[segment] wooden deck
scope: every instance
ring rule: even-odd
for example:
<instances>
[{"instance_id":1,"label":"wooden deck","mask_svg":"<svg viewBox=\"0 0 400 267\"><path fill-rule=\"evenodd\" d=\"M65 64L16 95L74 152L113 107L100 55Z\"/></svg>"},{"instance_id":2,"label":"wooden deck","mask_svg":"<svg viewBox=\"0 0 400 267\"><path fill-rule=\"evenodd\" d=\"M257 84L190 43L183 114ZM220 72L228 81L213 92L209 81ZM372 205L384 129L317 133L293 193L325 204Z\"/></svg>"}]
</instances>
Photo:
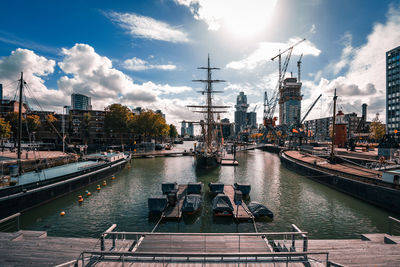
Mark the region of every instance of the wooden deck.
<instances>
[{"instance_id":1,"label":"wooden deck","mask_svg":"<svg viewBox=\"0 0 400 267\"><path fill-rule=\"evenodd\" d=\"M224 188L224 192L230 199L234 208L233 215L233 217L237 220L249 220L253 218L254 218L250 211L248 210L247 206L243 201L241 205L236 205L234 201L234 187L231 185L225 185Z\"/></svg>"},{"instance_id":2,"label":"wooden deck","mask_svg":"<svg viewBox=\"0 0 400 267\"><path fill-rule=\"evenodd\" d=\"M179 186L178 184L177 200L178 198L176 205L172 207L169 206L162 215L163 219L180 220L182 216L182 212L181 210L185 196L186 196L187 188L187 184L180 184Z\"/></svg>"},{"instance_id":3,"label":"wooden deck","mask_svg":"<svg viewBox=\"0 0 400 267\"><path fill-rule=\"evenodd\" d=\"M312 164L338 172L345 173L362 177L373 178L377 179L378 175L382 176L382 171L375 170L363 168L345 163L343 164L330 164L326 159L319 157L311 155L306 154L302 154L300 151L296 151L292 150L293 151L285 151L286 155L294 159L305 162L305 163Z\"/></svg>"}]
</instances>

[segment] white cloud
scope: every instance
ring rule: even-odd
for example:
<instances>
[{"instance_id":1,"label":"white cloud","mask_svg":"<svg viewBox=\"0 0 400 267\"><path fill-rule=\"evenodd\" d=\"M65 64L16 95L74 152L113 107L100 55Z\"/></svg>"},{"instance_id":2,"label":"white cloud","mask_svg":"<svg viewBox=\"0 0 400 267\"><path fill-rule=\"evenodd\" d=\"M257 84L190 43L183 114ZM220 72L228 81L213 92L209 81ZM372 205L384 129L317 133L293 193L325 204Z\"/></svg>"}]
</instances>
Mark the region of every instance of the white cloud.
<instances>
[{"instance_id":1,"label":"white cloud","mask_svg":"<svg viewBox=\"0 0 400 267\"><path fill-rule=\"evenodd\" d=\"M315 82L303 82L303 88L307 88L313 97L315 97L320 93L331 98L334 88L338 88L339 100L343 107L350 108L344 112L361 112L361 103L368 103L368 109L369 119L375 118L375 113L380 113L381 119L385 117L386 71L386 61L385 56L387 51L392 49L398 46L400 42L400 8L389 7L386 23L376 23L373 28L372 32L367 36L367 42L359 47L352 48L350 41L351 41L350 34L344 39L347 43L343 49L340 61L333 64L333 70L338 72L346 66L349 68L343 75L331 80L323 78ZM332 67L331 63L328 67ZM323 115L331 115L326 113Z\"/></svg>"},{"instance_id":2,"label":"white cloud","mask_svg":"<svg viewBox=\"0 0 400 267\"><path fill-rule=\"evenodd\" d=\"M185 42L190 42L186 32L183 31L171 26L164 22L158 21L150 17L141 16L133 13L125 13L111 12L107 14L110 19L121 27L128 30L131 35L136 38L152 39L176 43Z\"/></svg>"},{"instance_id":3,"label":"white cloud","mask_svg":"<svg viewBox=\"0 0 400 267\"><path fill-rule=\"evenodd\" d=\"M310 33L315 34L317 32L316 29L316 25L314 24L313 23L309 31Z\"/></svg>"},{"instance_id":4,"label":"white cloud","mask_svg":"<svg viewBox=\"0 0 400 267\"><path fill-rule=\"evenodd\" d=\"M288 39L290 40L286 43L272 42L262 42L258 44L258 48L245 58L241 60L237 61L233 61L227 64L225 67L238 70L243 69L247 69L251 70L257 67L270 61L270 59L278 53L280 49L284 49L302 40L298 37ZM298 55L303 54L304 56L308 55L317 56L322 52L311 42L307 40L297 45L293 50L292 55Z\"/></svg>"},{"instance_id":5,"label":"white cloud","mask_svg":"<svg viewBox=\"0 0 400 267\"><path fill-rule=\"evenodd\" d=\"M244 35L252 34L260 31L268 22L273 13L277 0L253 0L249 1L243 0L174 0L178 4L188 7L195 19L204 21L208 26L208 30L212 31L216 31L223 27L225 27L233 33Z\"/></svg>"},{"instance_id":6,"label":"white cloud","mask_svg":"<svg viewBox=\"0 0 400 267\"><path fill-rule=\"evenodd\" d=\"M17 89L17 85L16 81L20 78L20 73L23 72L23 78L27 85L25 88L25 96L30 103L30 106L33 107L34 101L30 101L34 97L43 104L40 105L54 107L61 103L65 97L62 92L56 90L48 89L45 84L45 79L54 72L55 62L54 60L50 60L36 54L32 50L18 48L8 56L0 59L0 81L4 84L3 93L4 97L13 99Z\"/></svg>"},{"instance_id":7,"label":"white cloud","mask_svg":"<svg viewBox=\"0 0 400 267\"><path fill-rule=\"evenodd\" d=\"M123 67L126 69L134 71L140 71L150 69L170 70L172 70L176 69L176 66L172 64L160 65L148 64L150 63L145 60L143 60L139 58L133 57L132 59L128 59L123 62Z\"/></svg>"}]
</instances>

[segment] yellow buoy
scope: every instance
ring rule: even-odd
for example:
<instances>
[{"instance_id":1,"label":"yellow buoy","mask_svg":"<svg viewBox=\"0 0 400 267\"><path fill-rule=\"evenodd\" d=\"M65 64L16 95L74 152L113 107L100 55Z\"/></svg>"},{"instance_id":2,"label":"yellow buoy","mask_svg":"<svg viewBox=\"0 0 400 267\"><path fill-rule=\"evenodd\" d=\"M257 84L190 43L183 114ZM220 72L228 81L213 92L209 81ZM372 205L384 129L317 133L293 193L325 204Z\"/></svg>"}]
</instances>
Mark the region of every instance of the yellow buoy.
<instances>
[{"instance_id":1,"label":"yellow buoy","mask_svg":"<svg viewBox=\"0 0 400 267\"><path fill-rule=\"evenodd\" d=\"M63 211L61 212L60 213L61 216L65 216L65 211Z\"/></svg>"},{"instance_id":2,"label":"yellow buoy","mask_svg":"<svg viewBox=\"0 0 400 267\"><path fill-rule=\"evenodd\" d=\"M106 186L107 184L105 180L103 182L103 186Z\"/></svg>"},{"instance_id":3,"label":"yellow buoy","mask_svg":"<svg viewBox=\"0 0 400 267\"><path fill-rule=\"evenodd\" d=\"M86 196L90 196L91 194L92 193L88 191L84 192L86 193Z\"/></svg>"}]
</instances>

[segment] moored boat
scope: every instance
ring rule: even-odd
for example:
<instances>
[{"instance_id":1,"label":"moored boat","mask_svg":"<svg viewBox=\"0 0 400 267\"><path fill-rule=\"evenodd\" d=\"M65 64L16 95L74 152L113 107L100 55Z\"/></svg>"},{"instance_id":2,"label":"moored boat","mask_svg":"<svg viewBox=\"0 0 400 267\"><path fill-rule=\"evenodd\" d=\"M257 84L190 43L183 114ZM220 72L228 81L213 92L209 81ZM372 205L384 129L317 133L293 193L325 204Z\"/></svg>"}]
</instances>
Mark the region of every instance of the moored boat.
<instances>
[{"instance_id":1,"label":"moored boat","mask_svg":"<svg viewBox=\"0 0 400 267\"><path fill-rule=\"evenodd\" d=\"M254 217L258 218L259 217L265 217L273 218L274 216L273 212L271 211L265 206L258 202L252 201L254 202L250 202L247 207Z\"/></svg>"},{"instance_id":2,"label":"moored boat","mask_svg":"<svg viewBox=\"0 0 400 267\"><path fill-rule=\"evenodd\" d=\"M210 193L215 194L223 194L224 192L224 184L222 183L210 183L208 184L210 192Z\"/></svg>"},{"instance_id":3,"label":"moored boat","mask_svg":"<svg viewBox=\"0 0 400 267\"><path fill-rule=\"evenodd\" d=\"M188 194L190 195L186 195L184 200L183 203L181 211L184 213L189 214L193 214L195 213L201 208L202 204L202 199L201 195L197 194Z\"/></svg>"},{"instance_id":4,"label":"moored boat","mask_svg":"<svg viewBox=\"0 0 400 267\"><path fill-rule=\"evenodd\" d=\"M159 196L155 196L148 198L148 205L149 213L154 214L161 214L166 208L168 204L167 196L165 195L157 195Z\"/></svg>"},{"instance_id":5,"label":"moored boat","mask_svg":"<svg viewBox=\"0 0 400 267\"><path fill-rule=\"evenodd\" d=\"M233 206L230 199L227 195L223 194L219 194L213 199L212 206L214 216L233 216L233 210L234 212Z\"/></svg>"}]
</instances>

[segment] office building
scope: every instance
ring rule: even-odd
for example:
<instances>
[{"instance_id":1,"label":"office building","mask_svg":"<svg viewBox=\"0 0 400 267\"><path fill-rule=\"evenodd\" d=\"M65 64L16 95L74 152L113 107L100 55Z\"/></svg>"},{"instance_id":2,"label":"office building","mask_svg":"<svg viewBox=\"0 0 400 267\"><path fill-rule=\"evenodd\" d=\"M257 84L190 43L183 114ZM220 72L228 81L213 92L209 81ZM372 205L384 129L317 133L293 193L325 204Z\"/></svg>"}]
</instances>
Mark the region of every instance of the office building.
<instances>
[{"instance_id":1,"label":"office building","mask_svg":"<svg viewBox=\"0 0 400 267\"><path fill-rule=\"evenodd\" d=\"M181 135L182 137L185 136L186 132L186 121L182 121L181 126Z\"/></svg>"},{"instance_id":2,"label":"office building","mask_svg":"<svg viewBox=\"0 0 400 267\"><path fill-rule=\"evenodd\" d=\"M386 117L387 133L393 134L395 130L400 131L400 46L399 46L387 52L386 53Z\"/></svg>"},{"instance_id":3,"label":"office building","mask_svg":"<svg viewBox=\"0 0 400 267\"><path fill-rule=\"evenodd\" d=\"M237 102L235 106L236 110L234 115L235 117L235 133L237 134L243 130L244 130L247 124L247 110L249 106L247 103L247 96L243 93L245 92L240 92L240 93L237 97Z\"/></svg>"},{"instance_id":4,"label":"office building","mask_svg":"<svg viewBox=\"0 0 400 267\"><path fill-rule=\"evenodd\" d=\"M195 136L194 135L194 126L192 122L188 122L188 127L186 129L186 133L191 137Z\"/></svg>"},{"instance_id":5,"label":"office building","mask_svg":"<svg viewBox=\"0 0 400 267\"><path fill-rule=\"evenodd\" d=\"M283 82L282 87L280 88L279 111L279 125L287 124L288 125L293 124L297 124L300 122L301 104L302 97L301 93L301 89L302 83L297 81L297 78L286 78Z\"/></svg>"},{"instance_id":6,"label":"office building","mask_svg":"<svg viewBox=\"0 0 400 267\"><path fill-rule=\"evenodd\" d=\"M71 95L71 106L73 110L90 110L92 109L91 102L91 98L87 96L81 94L77 94L75 93Z\"/></svg>"}]
</instances>

